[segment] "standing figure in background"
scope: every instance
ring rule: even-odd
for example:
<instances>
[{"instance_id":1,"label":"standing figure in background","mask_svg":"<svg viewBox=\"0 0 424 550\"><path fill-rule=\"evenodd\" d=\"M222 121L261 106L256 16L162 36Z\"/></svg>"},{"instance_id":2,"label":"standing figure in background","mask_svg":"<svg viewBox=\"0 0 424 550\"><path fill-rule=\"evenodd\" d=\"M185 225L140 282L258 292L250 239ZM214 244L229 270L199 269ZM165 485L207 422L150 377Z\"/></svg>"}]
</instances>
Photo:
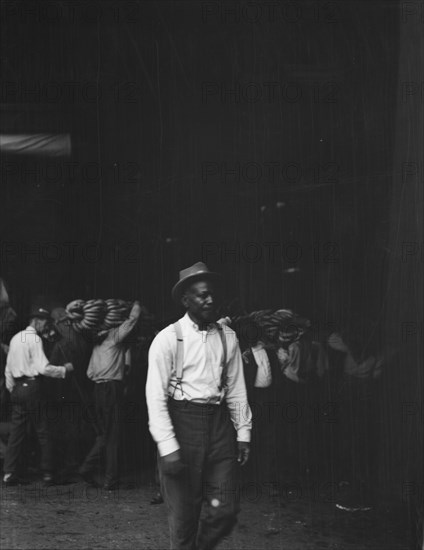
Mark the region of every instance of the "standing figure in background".
<instances>
[{"instance_id":1,"label":"standing figure in background","mask_svg":"<svg viewBox=\"0 0 424 550\"><path fill-rule=\"evenodd\" d=\"M17 315L10 305L8 294L5 281L0 278L0 460L4 461L5 454L7 446L7 439L10 432L10 418L9 393L7 390L5 380L5 369L10 340L14 334L18 331L17 324Z\"/></svg>"},{"instance_id":2,"label":"standing figure in background","mask_svg":"<svg viewBox=\"0 0 424 550\"><path fill-rule=\"evenodd\" d=\"M99 340L94 346L86 375L95 383L94 392L98 434L92 448L89 452L78 472L86 482L95 484L93 475L103 453L105 451L105 477L103 485L104 490L113 490L118 487L119 479L119 469L118 458L120 431L120 412L123 394L123 383L125 368L126 345L125 340L136 325L141 313L141 305L137 300L133 305L129 317L118 327L99 333Z\"/></svg>"},{"instance_id":3,"label":"standing figure in background","mask_svg":"<svg viewBox=\"0 0 424 550\"><path fill-rule=\"evenodd\" d=\"M261 332L259 327L251 321L246 323L237 330L240 339L244 368L244 374L248 396L253 418L252 447L254 459L254 480L271 488L271 494L276 493L280 482L280 463L278 450L281 444L282 433L281 428L281 371L279 362L275 351L266 344L265 331Z\"/></svg>"},{"instance_id":4,"label":"standing figure in background","mask_svg":"<svg viewBox=\"0 0 424 550\"><path fill-rule=\"evenodd\" d=\"M42 377L65 378L67 372L72 372L73 366L69 361L63 366L54 366L50 364L44 353L41 337L47 329L52 320L49 311L43 308L35 308L30 315L30 322L28 327L14 336L10 343L5 372L6 386L11 394L12 409L11 428L4 463L4 475L3 482L7 485L16 484L19 480L17 472L28 422L34 426L40 446L41 465L44 483L52 483L52 454L46 414L46 408L42 391Z\"/></svg>"},{"instance_id":5,"label":"standing figure in background","mask_svg":"<svg viewBox=\"0 0 424 550\"><path fill-rule=\"evenodd\" d=\"M59 364L68 361L73 362L74 372L71 378L63 380L49 380L45 383L50 406L52 410L49 416L51 432L54 447L55 465L58 470L57 477L63 482L71 481L77 474L78 468L83 458L80 454L81 450L91 442L92 436L93 423L88 421L84 422L83 408L88 414L88 403L92 388L92 382L87 379L86 373L92 350L92 346L84 336L76 331L68 318L64 308L58 307L53 309L51 314L55 322L55 326L58 336L52 347L49 358L52 363Z\"/></svg>"},{"instance_id":6,"label":"standing figure in background","mask_svg":"<svg viewBox=\"0 0 424 550\"><path fill-rule=\"evenodd\" d=\"M216 289L214 285L219 275L209 271L205 264L199 262L180 272L180 278L171 293L175 302L183 305L187 312L178 322L163 329L155 338L150 348L146 394L151 434L158 446L161 489L167 507L172 550L211 550L225 536L230 533L236 522L239 506L237 495L239 466L245 464L248 458L251 426L251 414L247 399L241 355L236 336L232 330L216 323ZM207 507L204 519L199 523L202 505L205 500Z\"/></svg>"}]
</instances>

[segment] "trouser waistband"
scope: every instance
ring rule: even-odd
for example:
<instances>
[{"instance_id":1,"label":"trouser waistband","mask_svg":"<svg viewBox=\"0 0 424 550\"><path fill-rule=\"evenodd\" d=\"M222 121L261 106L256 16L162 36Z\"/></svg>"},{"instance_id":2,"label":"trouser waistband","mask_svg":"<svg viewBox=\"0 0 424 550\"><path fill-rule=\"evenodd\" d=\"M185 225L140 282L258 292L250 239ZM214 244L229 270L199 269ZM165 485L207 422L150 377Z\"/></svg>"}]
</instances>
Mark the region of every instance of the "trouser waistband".
<instances>
[{"instance_id":1,"label":"trouser waistband","mask_svg":"<svg viewBox=\"0 0 424 550\"><path fill-rule=\"evenodd\" d=\"M213 414L223 408L226 402L222 402L217 404L211 404L201 403L185 400L176 400L172 398L168 398L168 404L170 408L176 411L184 411L189 412L195 415L198 414L198 415Z\"/></svg>"},{"instance_id":2,"label":"trouser waistband","mask_svg":"<svg viewBox=\"0 0 424 550\"><path fill-rule=\"evenodd\" d=\"M39 379L39 377L32 377L22 376L20 377L14 377L14 381L17 382L25 382L38 381Z\"/></svg>"}]
</instances>

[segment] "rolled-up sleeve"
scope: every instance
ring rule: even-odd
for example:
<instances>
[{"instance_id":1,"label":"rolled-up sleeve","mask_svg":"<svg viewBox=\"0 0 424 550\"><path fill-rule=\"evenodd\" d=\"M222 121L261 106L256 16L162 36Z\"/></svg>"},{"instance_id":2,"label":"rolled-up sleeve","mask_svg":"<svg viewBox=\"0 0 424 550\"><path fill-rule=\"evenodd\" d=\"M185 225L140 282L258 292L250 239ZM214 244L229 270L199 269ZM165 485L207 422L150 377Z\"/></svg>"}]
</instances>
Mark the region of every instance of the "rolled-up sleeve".
<instances>
[{"instance_id":1,"label":"rolled-up sleeve","mask_svg":"<svg viewBox=\"0 0 424 550\"><path fill-rule=\"evenodd\" d=\"M152 343L149 351L148 372L146 386L146 396L149 418L149 429L152 436L158 446L159 456L165 456L179 449L180 447L177 440L168 409L168 388L172 369L173 357L173 352L168 338L166 333L160 332L156 337Z\"/></svg>"},{"instance_id":2,"label":"rolled-up sleeve","mask_svg":"<svg viewBox=\"0 0 424 550\"><path fill-rule=\"evenodd\" d=\"M128 318L119 326L111 330L108 336L111 339L117 344L121 343L125 338L132 330L137 323L141 313L141 305L136 301L133 305Z\"/></svg>"},{"instance_id":3,"label":"rolled-up sleeve","mask_svg":"<svg viewBox=\"0 0 424 550\"><path fill-rule=\"evenodd\" d=\"M10 369L10 365L9 360L6 364L5 371L5 377L6 387L9 392L13 392L12 391L15 385L13 376Z\"/></svg>"},{"instance_id":4,"label":"rolled-up sleeve","mask_svg":"<svg viewBox=\"0 0 424 550\"><path fill-rule=\"evenodd\" d=\"M38 372L40 374L47 377L56 378L65 378L66 370L64 366L55 366L50 364L47 358L44 353L41 338L36 338L33 344L31 349L33 364Z\"/></svg>"},{"instance_id":5,"label":"rolled-up sleeve","mask_svg":"<svg viewBox=\"0 0 424 550\"><path fill-rule=\"evenodd\" d=\"M242 359L241 354L234 332L231 336L227 334L227 342L231 343L229 347L229 356L227 360L227 386L226 401L234 427L237 432L237 441L246 442L250 442L252 425L252 414L248 402L244 376Z\"/></svg>"}]
</instances>

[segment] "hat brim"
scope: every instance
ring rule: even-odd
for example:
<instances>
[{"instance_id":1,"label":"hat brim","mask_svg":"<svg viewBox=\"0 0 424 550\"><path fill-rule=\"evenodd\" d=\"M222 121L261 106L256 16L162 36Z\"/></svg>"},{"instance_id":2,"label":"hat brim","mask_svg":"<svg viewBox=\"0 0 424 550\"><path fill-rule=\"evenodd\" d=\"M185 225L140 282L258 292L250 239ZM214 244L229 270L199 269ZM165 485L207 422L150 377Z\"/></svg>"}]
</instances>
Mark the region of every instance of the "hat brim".
<instances>
[{"instance_id":1,"label":"hat brim","mask_svg":"<svg viewBox=\"0 0 424 550\"><path fill-rule=\"evenodd\" d=\"M182 295L185 288L191 284L197 281L206 280L210 280L216 282L222 280L222 275L218 273L206 271L190 275L180 280L176 283L172 289L171 294L174 301L179 304L181 300Z\"/></svg>"},{"instance_id":2,"label":"hat brim","mask_svg":"<svg viewBox=\"0 0 424 550\"><path fill-rule=\"evenodd\" d=\"M32 313L34 314L30 314L29 318L30 320L35 318L45 320L49 320L53 321L53 319L51 316L51 315L39 313Z\"/></svg>"}]
</instances>

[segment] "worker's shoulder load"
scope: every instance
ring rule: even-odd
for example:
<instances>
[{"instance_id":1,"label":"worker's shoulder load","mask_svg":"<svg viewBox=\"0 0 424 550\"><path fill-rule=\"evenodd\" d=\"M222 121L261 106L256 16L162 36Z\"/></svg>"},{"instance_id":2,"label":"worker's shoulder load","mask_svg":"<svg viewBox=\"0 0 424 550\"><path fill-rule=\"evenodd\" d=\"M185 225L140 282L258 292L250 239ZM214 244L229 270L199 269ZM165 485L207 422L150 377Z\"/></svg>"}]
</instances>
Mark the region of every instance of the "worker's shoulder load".
<instances>
[{"instance_id":1,"label":"worker's shoulder load","mask_svg":"<svg viewBox=\"0 0 424 550\"><path fill-rule=\"evenodd\" d=\"M66 314L72 325L75 330L86 335L95 334L101 331L112 329L122 324L128 317L133 303L118 299L109 299L105 300L99 299L84 300L78 299L69 303L66 307Z\"/></svg>"},{"instance_id":2,"label":"worker's shoulder load","mask_svg":"<svg viewBox=\"0 0 424 550\"><path fill-rule=\"evenodd\" d=\"M319 342L312 341L311 321L288 309L268 310L255 311L232 318L231 323L239 339L243 352L247 346L255 345L260 339L267 349L274 350L281 366L281 371L283 375L295 382L306 382L317 376L321 377L328 369L328 361L324 349Z\"/></svg>"}]
</instances>

